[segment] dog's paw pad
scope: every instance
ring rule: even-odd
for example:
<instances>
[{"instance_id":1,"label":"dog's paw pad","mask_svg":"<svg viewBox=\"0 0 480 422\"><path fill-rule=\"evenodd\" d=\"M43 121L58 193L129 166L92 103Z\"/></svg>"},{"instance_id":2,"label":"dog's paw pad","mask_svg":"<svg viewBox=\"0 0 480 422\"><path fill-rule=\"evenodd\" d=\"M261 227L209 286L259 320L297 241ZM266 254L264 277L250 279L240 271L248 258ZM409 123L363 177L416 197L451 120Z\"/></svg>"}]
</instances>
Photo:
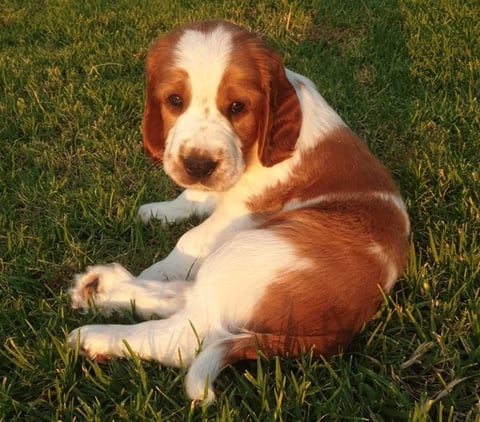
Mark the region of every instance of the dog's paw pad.
<instances>
[{"instance_id":1,"label":"dog's paw pad","mask_svg":"<svg viewBox=\"0 0 480 422\"><path fill-rule=\"evenodd\" d=\"M105 354L99 354L101 353L95 354L91 353L89 350L81 348L83 349L80 350L80 354L85 357L86 357L91 360L97 362L95 363L106 364L113 358Z\"/></svg>"},{"instance_id":2,"label":"dog's paw pad","mask_svg":"<svg viewBox=\"0 0 480 422\"><path fill-rule=\"evenodd\" d=\"M87 301L89 297L94 295L98 292L99 284L99 277L97 276L91 281L84 285L82 294Z\"/></svg>"}]
</instances>

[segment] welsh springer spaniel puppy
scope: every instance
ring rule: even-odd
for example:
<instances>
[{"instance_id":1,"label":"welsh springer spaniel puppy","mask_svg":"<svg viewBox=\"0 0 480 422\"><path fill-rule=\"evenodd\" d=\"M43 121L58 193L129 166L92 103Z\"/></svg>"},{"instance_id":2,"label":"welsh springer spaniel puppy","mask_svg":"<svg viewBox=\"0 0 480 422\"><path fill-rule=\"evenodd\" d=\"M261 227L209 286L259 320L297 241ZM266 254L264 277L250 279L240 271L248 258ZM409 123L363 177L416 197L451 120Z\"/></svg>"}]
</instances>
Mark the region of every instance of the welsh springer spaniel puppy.
<instances>
[{"instance_id":1,"label":"welsh springer spaniel puppy","mask_svg":"<svg viewBox=\"0 0 480 422\"><path fill-rule=\"evenodd\" d=\"M154 42L146 63L146 100L143 125L144 144L149 156L163 164L166 173L186 190L174 200L143 205L138 212L143 222L155 218L171 224L194 215L208 216L204 222L183 235L171 253L136 277L118 264L91 267L77 277L70 293L74 309L86 309L91 299L99 310L131 309L149 321L132 325L86 325L73 331L68 340L84 354L97 360L128 356L131 350L143 359L155 359L168 366L190 366L186 381L187 395L208 404L215 398L211 385L223 367L243 359L256 359L259 350L266 356L297 356L305 351L326 357L341 352L376 312L384 293L389 292L405 268L408 252L409 221L403 200L390 175L321 96L309 79L284 68L280 55L253 34L225 21L212 21L188 25Z\"/></svg>"}]
</instances>

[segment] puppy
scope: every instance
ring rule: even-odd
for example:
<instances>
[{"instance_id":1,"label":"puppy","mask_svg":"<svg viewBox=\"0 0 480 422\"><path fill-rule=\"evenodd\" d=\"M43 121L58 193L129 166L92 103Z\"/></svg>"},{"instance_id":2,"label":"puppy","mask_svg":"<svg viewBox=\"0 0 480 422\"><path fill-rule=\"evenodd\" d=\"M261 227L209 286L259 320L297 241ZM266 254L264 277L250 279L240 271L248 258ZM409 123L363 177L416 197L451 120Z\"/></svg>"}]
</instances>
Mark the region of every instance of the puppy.
<instances>
[{"instance_id":1,"label":"puppy","mask_svg":"<svg viewBox=\"0 0 480 422\"><path fill-rule=\"evenodd\" d=\"M341 352L376 311L384 293L389 292L405 268L408 251L409 220L403 200L388 171L372 155L365 144L354 135L307 78L284 68L280 55L253 34L228 22L212 21L185 26L153 43L146 64L146 100L143 125L144 145L149 156L163 164L166 173L185 190L176 200L143 205L138 213L145 223L152 218L173 223L194 215L208 216L202 223L183 235L170 255L135 277L118 264L92 267L77 277L70 293L74 309L86 309L91 299L100 310L132 309L146 319L163 318L132 325L86 325L70 333L70 344L79 344L83 354L98 360L128 356L130 349L144 359L155 359L166 365L190 366L185 385L189 398L209 403L215 398L212 383L223 367L239 360L256 358L259 350L266 356L297 356L305 351L326 357Z\"/></svg>"}]
</instances>

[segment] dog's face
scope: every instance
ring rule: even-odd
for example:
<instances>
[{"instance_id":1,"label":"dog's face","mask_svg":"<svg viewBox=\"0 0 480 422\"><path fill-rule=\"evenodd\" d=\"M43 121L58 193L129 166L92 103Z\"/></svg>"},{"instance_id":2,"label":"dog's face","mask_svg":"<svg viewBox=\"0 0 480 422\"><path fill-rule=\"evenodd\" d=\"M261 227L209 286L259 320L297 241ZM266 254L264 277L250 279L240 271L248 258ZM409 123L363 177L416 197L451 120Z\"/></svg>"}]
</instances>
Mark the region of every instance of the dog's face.
<instances>
[{"instance_id":1,"label":"dog's face","mask_svg":"<svg viewBox=\"0 0 480 422\"><path fill-rule=\"evenodd\" d=\"M145 148L154 160L163 161L165 171L180 186L213 191L225 191L235 185L254 153L264 166L271 166L289 157L293 151L300 131L301 117L300 105L294 89L287 79L280 57L253 34L225 22L208 22L189 26L160 39L152 46L147 61L147 88L143 130Z\"/></svg>"}]
</instances>

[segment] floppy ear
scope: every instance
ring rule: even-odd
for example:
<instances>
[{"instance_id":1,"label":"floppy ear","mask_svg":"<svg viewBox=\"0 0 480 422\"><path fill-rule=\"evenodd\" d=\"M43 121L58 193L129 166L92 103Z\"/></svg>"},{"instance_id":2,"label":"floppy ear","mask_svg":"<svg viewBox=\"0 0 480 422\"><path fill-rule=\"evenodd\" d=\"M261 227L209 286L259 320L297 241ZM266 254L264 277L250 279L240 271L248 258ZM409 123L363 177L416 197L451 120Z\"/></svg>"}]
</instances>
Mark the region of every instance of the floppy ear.
<instances>
[{"instance_id":1,"label":"floppy ear","mask_svg":"<svg viewBox=\"0 0 480 422\"><path fill-rule=\"evenodd\" d=\"M162 161L165 144L163 125L163 121L161 113L161 109L159 101L156 97L154 87L155 85L153 75L148 75L150 69L147 66L146 99L143 120L143 141L144 147L148 155L155 161Z\"/></svg>"},{"instance_id":2,"label":"floppy ear","mask_svg":"<svg viewBox=\"0 0 480 422\"><path fill-rule=\"evenodd\" d=\"M278 53L271 51L269 77L269 86L266 87L267 92L264 116L259 117L264 120L259 125L258 156L260 161L265 167L270 167L290 157L293 153L298 138L300 133L302 116L299 99L294 88L288 80L285 71L282 61Z\"/></svg>"},{"instance_id":3,"label":"floppy ear","mask_svg":"<svg viewBox=\"0 0 480 422\"><path fill-rule=\"evenodd\" d=\"M165 77L166 69L172 61L172 47L177 41L181 31L176 31L168 35L158 38L152 45L149 50L146 62L146 95L143 122L143 141L146 152L154 161L162 161L165 147L165 131L164 120L162 116L161 100L158 91L160 84Z\"/></svg>"}]
</instances>

